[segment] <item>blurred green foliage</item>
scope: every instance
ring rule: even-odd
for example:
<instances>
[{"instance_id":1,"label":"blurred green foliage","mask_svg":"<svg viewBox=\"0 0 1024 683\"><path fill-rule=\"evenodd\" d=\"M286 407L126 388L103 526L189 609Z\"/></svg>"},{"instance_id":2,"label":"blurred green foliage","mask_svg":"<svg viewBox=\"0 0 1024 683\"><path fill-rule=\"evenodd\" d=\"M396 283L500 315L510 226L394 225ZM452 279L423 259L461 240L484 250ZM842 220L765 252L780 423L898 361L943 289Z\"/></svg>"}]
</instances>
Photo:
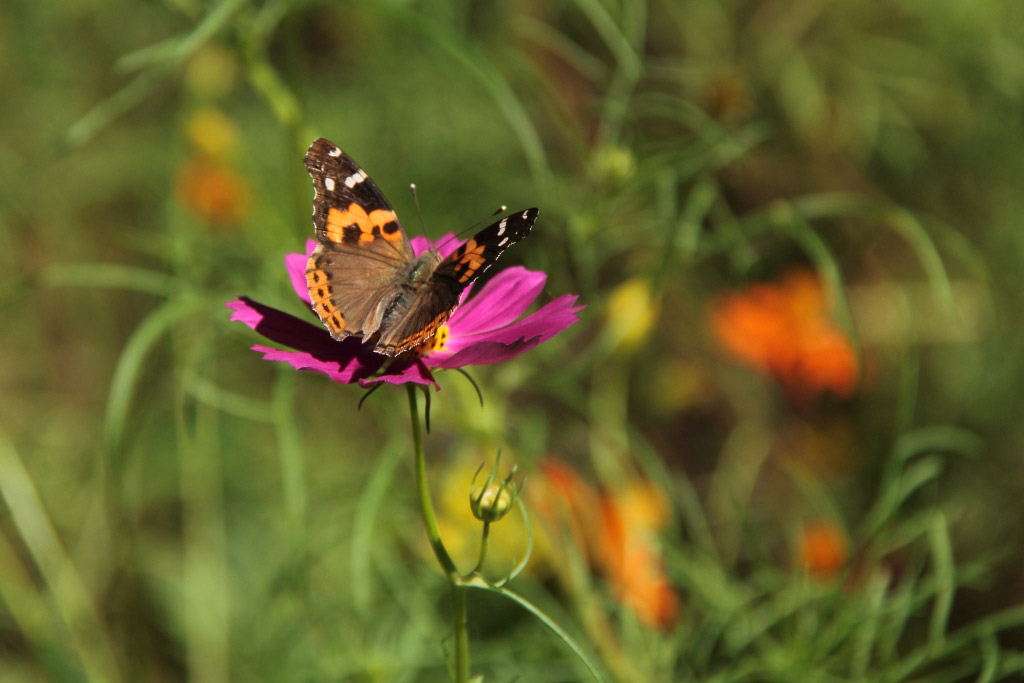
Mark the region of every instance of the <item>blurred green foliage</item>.
<instances>
[{"instance_id":1,"label":"blurred green foliage","mask_svg":"<svg viewBox=\"0 0 1024 683\"><path fill-rule=\"evenodd\" d=\"M0 7L0 268L0 379L0 680L445 680L445 585L426 555L415 510L404 396L386 387L357 411L361 391L258 360L251 330L229 322L223 303L242 293L301 316L280 259L310 237L310 186L300 159L314 136L332 138L370 171L413 233L416 208L403 188L415 181L429 236L471 225L501 204L542 208L534 234L502 259L549 272L547 293L577 292L587 307L581 324L512 363L475 372L486 405L462 377L443 374L426 448L438 474L503 453L527 471L552 456L609 490L630 477L654 480L670 502L661 540L664 572L680 602L679 620L663 631L642 625L584 560L518 578L516 586L589 647L612 680L1000 680L1024 670L1022 551L1024 294L1015 274L1024 262L1024 192L1024 6L1017 2L760 0L260 2L179 0L162 3L12 3ZM722 296L795 267L813 267L863 368L857 395L796 400L773 378L734 362L709 328L709 312ZM479 592L471 607L473 668L491 680L579 680L587 672L549 631L513 604ZM839 577L819 581L795 560L802 523L832 519L851 540Z\"/></svg>"}]
</instances>

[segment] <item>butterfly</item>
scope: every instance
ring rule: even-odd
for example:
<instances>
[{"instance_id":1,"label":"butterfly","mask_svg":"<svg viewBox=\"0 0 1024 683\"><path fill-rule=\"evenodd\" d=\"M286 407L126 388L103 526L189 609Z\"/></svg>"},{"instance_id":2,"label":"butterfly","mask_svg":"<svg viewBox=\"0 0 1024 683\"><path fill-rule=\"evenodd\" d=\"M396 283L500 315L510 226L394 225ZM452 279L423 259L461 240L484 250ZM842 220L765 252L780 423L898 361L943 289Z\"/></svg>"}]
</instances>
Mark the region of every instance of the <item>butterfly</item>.
<instances>
[{"instance_id":1,"label":"butterfly","mask_svg":"<svg viewBox=\"0 0 1024 683\"><path fill-rule=\"evenodd\" d=\"M358 334L379 353L396 356L429 340L453 313L463 291L500 256L507 247L527 237L537 217L537 207L516 212L479 231L445 259L433 248L416 257L407 235L386 198L360 166L332 142L320 137L310 145L303 161L314 184L313 219L318 245L307 263L306 276L312 307L335 340Z\"/></svg>"}]
</instances>

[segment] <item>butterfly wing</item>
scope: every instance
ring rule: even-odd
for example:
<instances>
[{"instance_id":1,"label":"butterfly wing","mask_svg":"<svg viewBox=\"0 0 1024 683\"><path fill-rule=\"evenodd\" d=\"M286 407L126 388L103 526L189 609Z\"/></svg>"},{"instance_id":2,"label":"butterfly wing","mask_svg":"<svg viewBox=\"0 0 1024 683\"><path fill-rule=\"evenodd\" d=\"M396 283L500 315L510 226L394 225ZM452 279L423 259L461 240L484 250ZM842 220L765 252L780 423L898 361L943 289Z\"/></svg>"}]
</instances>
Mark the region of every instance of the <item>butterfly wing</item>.
<instances>
[{"instance_id":1,"label":"butterfly wing","mask_svg":"<svg viewBox=\"0 0 1024 683\"><path fill-rule=\"evenodd\" d=\"M337 146L320 137L309 148L303 161L314 184L313 221L319 245L308 262L306 276L313 308L335 339L342 339L357 332L370 336L380 327L384 312L382 302L392 299L397 293L402 276L414 255L407 236L390 204L364 170Z\"/></svg>"},{"instance_id":2,"label":"butterfly wing","mask_svg":"<svg viewBox=\"0 0 1024 683\"><path fill-rule=\"evenodd\" d=\"M439 327L446 322L459 302L462 292L497 260L506 248L528 236L538 215L538 208L531 208L510 215L483 229L439 263L425 286L419 289L406 308L397 315L394 322L383 329L376 348L390 355L395 355L418 345L433 336Z\"/></svg>"}]
</instances>

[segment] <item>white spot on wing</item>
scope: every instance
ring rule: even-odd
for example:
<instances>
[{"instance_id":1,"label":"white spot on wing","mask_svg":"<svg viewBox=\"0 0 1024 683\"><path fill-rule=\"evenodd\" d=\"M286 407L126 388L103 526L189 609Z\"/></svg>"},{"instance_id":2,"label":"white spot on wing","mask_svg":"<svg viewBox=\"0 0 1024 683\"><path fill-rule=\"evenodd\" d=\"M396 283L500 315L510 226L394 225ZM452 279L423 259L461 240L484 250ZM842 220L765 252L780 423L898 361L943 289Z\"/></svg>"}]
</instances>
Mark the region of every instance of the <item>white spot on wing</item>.
<instances>
[{"instance_id":1,"label":"white spot on wing","mask_svg":"<svg viewBox=\"0 0 1024 683\"><path fill-rule=\"evenodd\" d=\"M504 247L509 240L510 239L506 236L499 242L498 246L500 247Z\"/></svg>"},{"instance_id":2,"label":"white spot on wing","mask_svg":"<svg viewBox=\"0 0 1024 683\"><path fill-rule=\"evenodd\" d=\"M367 177L365 173L361 170L356 173L352 175L345 179L345 185L350 189L354 188L358 184L364 181Z\"/></svg>"},{"instance_id":3,"label":"white spot on wing","mask_svg":"<svg viewBox=\"0 0 1024 683\"><path fill-rule=\"evenodd\" d=\"M529 212L528 210L523 212L521 217L524 219L527 219Z\"/></svg>"},{"instance_id":4,"label":"white spot on wing","mask_svg":"<svg viewBox=\"0 0 1024 683\"><path fill-rule=\"evenodd\" d=\"M333 192L335 188L335 181L329 177L325 177L324 184L327 190Z\"/></svg>"},{"instance_id":5,"label":"white spot on wing","mask_svg":"<svg viewBox=\"0 0 1024 683\"><path fill-rule=\"evenodd\" d=\"M507 217L500 222L498 226L498 230L497 234L500 235L504 234L506 227L507 221Z\"/></svg>"},{"instance_id":6,"label":"white spot on wing","mask_svg":"<svg viewBox=\"0 0 1024 683\"><path fill-rule=\"evenodd\" d=\"M338 157L342 154L342 150L339 147L335 147L327 153L331 157Z\"/></svg>"}]
</instances>

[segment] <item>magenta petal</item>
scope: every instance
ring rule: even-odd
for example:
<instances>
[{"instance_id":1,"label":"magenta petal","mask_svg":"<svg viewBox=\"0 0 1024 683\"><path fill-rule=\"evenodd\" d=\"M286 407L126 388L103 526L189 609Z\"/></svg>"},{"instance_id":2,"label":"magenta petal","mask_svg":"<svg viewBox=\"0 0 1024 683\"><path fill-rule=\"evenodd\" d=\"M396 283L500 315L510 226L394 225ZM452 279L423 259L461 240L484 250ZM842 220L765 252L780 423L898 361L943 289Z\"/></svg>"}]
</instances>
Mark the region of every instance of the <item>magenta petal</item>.
<instances>
[{"instance_id":1,"label":"magenta petal","mask_svg":"<svg viewBox=\"0 0 1024 683\"><path fill-rule=\"evenodd\" d=\"M257 332L271 340L298 350L298 352L281 350L260 346L252 348L261 352L265 359L286 362L297 368L326 374L336 381L347 383L370 376L378 370L387 359L364 346L358 338L350 337L341 341L334 340L324 328L317 327L288 314L245 297L241 297L225 305L233 310L231 320L242 322Z\"/></svg>"},{"instance_id":2,"label":"magenta petal","mask_svg":"<svg viewBox=\"0 0 1024 683\"><path fill-rule=\"evenodd\" d=\"M430 241L425 237L416 235L418 236L411 237L410 242L415 256L418 257L428 250L431 246Z\"/></svg>"},{"instance_id":3,"label":"magenta petal","mask_svg":"<svg viewBox=\"0 0 1024 683\"><path fill-rule=\"evenodd\" d=\"M438 252L442 259L453 253L462 242L451 232L444 235L436 241L432 242L423 236L416 236L411 238L410 242L413 249L414 255L418 257L431 248L437 249Z\"/></svg>"},{"instance_id":4,"label":"magenta petal","mask_svg":"<svg viewBox=\"0 0 1024 683\"><path fill-rule=\"evenodd\" d=\"M311 303L306 277L307 264L310 256L317 245L313 239L306 240L306 254L294 253L289 253L285 255L285 266L293 288L300 299L309 304Z\"/></svg>"},{"instance_id":5,"label":"magenta petal","mask_svg":"<svg viewBox=\"0 0 1024 683\"><path fill-rule=\"evenodd\" d=\"M326 329L312 325L296 317L260 303L246 297L241 297L224 305L232 309L231 321L241 321L254 330L271 340L299 350L321 353L331 351L337 342L332 339Z\"/></svg>"},{"instance_id":6,"label":"magenta petal","mask_svg":"<svg viewBox=\"0 0 1024 683\"><path fill-rule=\"evenodd\" d=\"M434 386L435 390L441 389L430 371L419 357L411 356L407 359L403 358L396 359L380 376L369 379L360 379L360 385L365 387L383 382L395 385L410 383Z\"/></svg>"},{"instance_id":7,"label":"magenta petal","mask_svg":"<svg viewBox=\"0 0 1024 683\"><path fill-rule=\"evenodd\" d=\"M578 297L574 295L563 295L553 300L530 315L510 325L478 336L478 338L506 343L511 343L519 339L528 339L536 336L543 342L553 337L579 320L578 312L585 307L575 303Z\"/></svg>"},{"instance_id":8,"label":"magenta petal","mask_svg":"<svg viewBox=\"0 0 1024 683\"><path fill-rule=\"evenodd\" d=\"M433 247L437 250L439 255L442 259L446 258L454 252L463 242L453 232L448 232L434 242Z\"/></svg>"},{"instance_id":9,"label":"magenta petal","mask_svg":"<svg viewBox=\"0 0 1024 683\"><path fill-rule=\"evenodd\" d=\"M375 373L383 361L358 357L350 357L346 359L326 359L318 358L309 353L298 351L287 351L258 345L254 345L251 349L263 353L263 360L286 362L298 370L321 373L326 375L335 382L349 384L357 381L361 381ZM371 361L368 365L365 360Z\"/></svg>"},{"instance_id":10,"label":"magenta petal","mask_svg":"<svg viewBox=\"0 0 1024 683\"><path fill-rule=\"evenodd\" d=\"M453 336L471 335L503 327L513 322L526 311L543 289L547 277L545 273L538 271L531 271L521 266L515 266L503 270L489 280L477 294L460 305L450 319L448 324Z\"/></svg>"},{"instance_id":11,"label":"magenta petal","mask_svg":"<svg viewBox=\"0 0 1024 683\"><path fill-rule=\"evenodd\" d=\"M424 359L428 366L447 369L462 367L468 365L485 365L505 361L532 349L544 340L538 336L530 339L519 339L510 344L494 341L482 341L469 344L454 354L448 355L439 353L428 356Z\"/></svg>"},{"instance_id":12,"label":"magenta petal","mask_svg":"<svg viewBox=\"0 0 1024 683\"><path fill-rule=\"evenodd\" d=\"M446 351L431 353L423 359L429 367L450 368L500 362L518 355L553 337L578 321L578 312L584 307L575 304L577 297L573 295L563 295L550 302L534 313L519 321L500 329L468 337L452 336L446 345Z\"/></svg>"},{"instance_id":13,"label":"magenta petal","mask_svg":"<svg viewBox=\"0 0 1024 683\"><path fill-rule=\"evenodd\" d=\"M573 295L564 295L555 299L525 318L505 327L470 336L457 335L453 332L446 345L446 351L433 353L424 358L428 365L440 367L455 367L450 361L465 350L482 343L495 342L508 346L526 340L540 343L551 338L578 321L578 313L584 306L574 305L577 297Z\"/></svg>"}]
</instances>

